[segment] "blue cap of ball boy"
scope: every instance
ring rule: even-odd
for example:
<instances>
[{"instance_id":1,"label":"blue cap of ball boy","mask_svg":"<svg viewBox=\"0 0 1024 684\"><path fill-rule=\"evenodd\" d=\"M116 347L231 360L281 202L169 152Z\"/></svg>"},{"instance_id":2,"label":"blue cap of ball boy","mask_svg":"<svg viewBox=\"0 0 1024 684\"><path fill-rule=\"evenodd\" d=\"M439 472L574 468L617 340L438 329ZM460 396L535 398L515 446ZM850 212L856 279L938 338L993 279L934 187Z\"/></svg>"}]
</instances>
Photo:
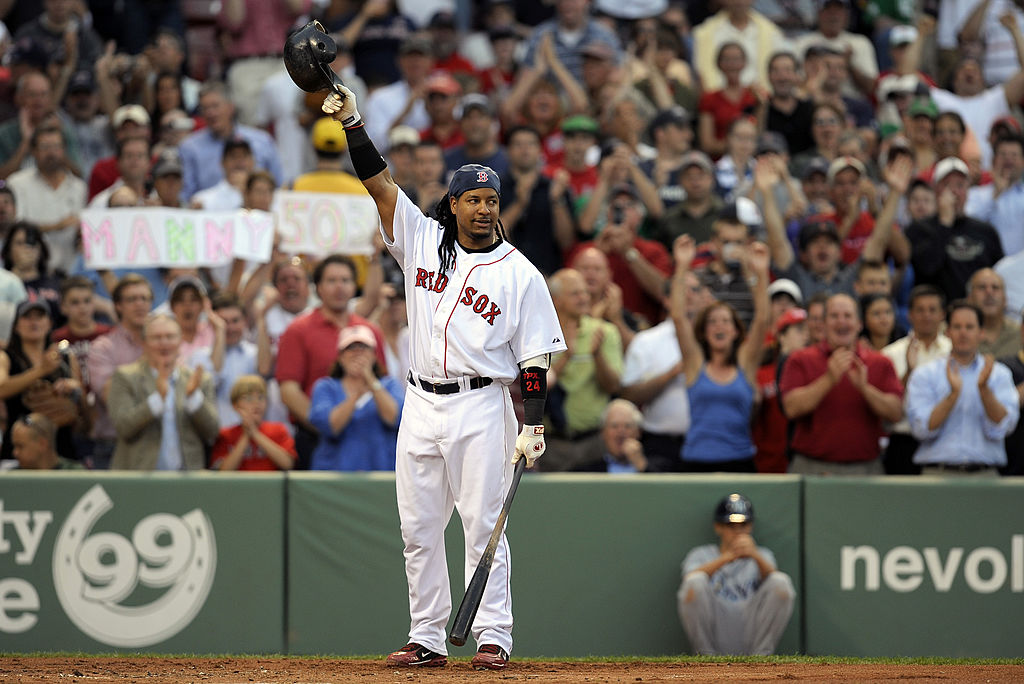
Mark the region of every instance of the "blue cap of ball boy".
<instances>
[{"instance_id":1,"label":"blue cap of ball boy","mask_svg":"<svg viewBox=\"0 0 1024 684\"><path fill-rule=\"evenodd\" d=\"M715 521L721 523L727 524L736 523L743 523L753 521L754 517L753 506L749 499L742 495L737 493L733 493L725 497L719 502L715 512Z\"/></svg>"},{"instance_id":2,"label":"blue cap of ball boy","mask_svg":"<svg viewBox=\"0 0 1024 684\"><path fill-rule=\"evenodd\" d=\"M495 190L500 195L501 189L499 176L494 170L487 166L476 164L466 164L459 168L453 175L449 184L449 194L456 199L465 192L472 189L490 188Z\"/></svg>"}]
</instances>

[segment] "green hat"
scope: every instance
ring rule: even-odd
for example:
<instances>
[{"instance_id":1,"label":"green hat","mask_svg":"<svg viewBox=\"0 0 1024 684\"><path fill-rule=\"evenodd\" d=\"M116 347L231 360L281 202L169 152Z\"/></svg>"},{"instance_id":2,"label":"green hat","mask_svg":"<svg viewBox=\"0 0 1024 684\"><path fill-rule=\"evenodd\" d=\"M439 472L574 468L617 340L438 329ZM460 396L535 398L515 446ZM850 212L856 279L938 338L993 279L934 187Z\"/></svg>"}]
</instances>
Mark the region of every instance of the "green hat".
<instances>
[{"instance_id":1,"label":"green hat","mask_svg":"<svg viewBox=\"0 0 1024 684\"><path fill-rule=\"evenodd\" d=\"M562 133L571 133L582 132L597 136L599 127L596 121L592 117L580 114L569 117L562 122L561 129Z\"/></svg>"},{"instance_id":2,"label":"green hat","mask_svg":"<svg viewBox=\"0 0 1024 684\"><path fill-rule=\"evenodd\" d=\"M910 117L924 116L934 120L938 117L939 113L938 108L934 101L930 98L920 98L914 100L909 107L908 113Z\"/></svg>"}]
</instances>

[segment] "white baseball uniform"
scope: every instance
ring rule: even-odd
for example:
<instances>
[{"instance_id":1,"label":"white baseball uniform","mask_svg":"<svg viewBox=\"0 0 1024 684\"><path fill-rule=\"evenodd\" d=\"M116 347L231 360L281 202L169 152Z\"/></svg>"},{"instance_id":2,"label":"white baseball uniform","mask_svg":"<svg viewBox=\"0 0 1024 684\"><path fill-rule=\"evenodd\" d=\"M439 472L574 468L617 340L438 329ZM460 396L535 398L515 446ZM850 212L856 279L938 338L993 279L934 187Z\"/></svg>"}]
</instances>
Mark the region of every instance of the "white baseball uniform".
<instances>
[{"instance_id":1,"label":"white baseball uniform","mask_svg":"<svg viewBox=\"0 0 1024 684\"><path fill-rule=\"evenodd\" d=\"M521 361L567 349L543 275L516 249L504 240L480 251L468 252L456 243L456 268L441 274L438 248L444 231L438 222L426 216L399 190L393 222L394 242L384 241L404 271L410 335L410 366L414 383L408 387L398 436L396 481L409 591L411 624L409 640L446 655L446 627L452 607L443 536L454 507L459 510L465 536L465 582L472 575L496 522L513 475L511 460L518 429L508 386L517 378ZM512 651L509 548L504 535L496 550L490 575L471 633L478 644L496 644L508 652ZM440 394L424 391L421 382L459 385L456 393ZM472 379L491 378L489 386L471 388Z\"/></svg>"}]
</instances>

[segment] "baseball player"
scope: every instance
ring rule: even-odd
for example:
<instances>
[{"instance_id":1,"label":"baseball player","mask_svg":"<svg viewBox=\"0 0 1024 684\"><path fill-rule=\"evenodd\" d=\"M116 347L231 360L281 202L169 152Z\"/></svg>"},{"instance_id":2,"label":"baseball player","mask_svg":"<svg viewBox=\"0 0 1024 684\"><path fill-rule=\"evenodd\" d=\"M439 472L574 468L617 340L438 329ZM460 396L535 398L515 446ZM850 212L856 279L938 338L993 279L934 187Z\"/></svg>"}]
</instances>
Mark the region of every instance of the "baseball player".
<instances>
[{"instance_id":1,"label":"baseball player","mask_svg":"<svg viewBox=\"0 0 1024 684\"><path fill-rule=\"evenodd\" d=\"M445 628L452 608L443 536L454 506L460 512L465 538L465 577L470 578L496 523L512 478L513 464L524 456L531 465L545 450L542 419L550 354L567 348L542 274L505 239L499 220L500 179L489 166L466 165L456 171L437 207L438 220L426 217L393 181L385 162L365 132L353 94L343 87L344 97L333 93L324 102L322 110L343 124L354 169L376 203L385 243L404 271L410 335L410 376L397 445L396 482L410 603L411 626L408 645L388 656L388 666L442 666L446 664ZM471 634L479 647L471 662L475 669L503 670L512 648L509 548L502 536ZM526 424L516 437L517 423L508 387L520 375Z\"/></svg>"},{"instance_id":2,"label":"baseball player","mask_svg":"<svg viewBox=\"0 0 1024 684\"><path fill-rule=\"evenodd\" d=\"M790 577L777 569L774 556L768 548L757 546L751 534L754 520L753 505L745 496L734 493L723 498L717 505L714 516L714 529L721 543L698 546L689 551L682 564L683 582L677 594L678 612L691 645L697 654L724 655L771 655L788 624L796 595Z\"/></svg>"}]
</instances>

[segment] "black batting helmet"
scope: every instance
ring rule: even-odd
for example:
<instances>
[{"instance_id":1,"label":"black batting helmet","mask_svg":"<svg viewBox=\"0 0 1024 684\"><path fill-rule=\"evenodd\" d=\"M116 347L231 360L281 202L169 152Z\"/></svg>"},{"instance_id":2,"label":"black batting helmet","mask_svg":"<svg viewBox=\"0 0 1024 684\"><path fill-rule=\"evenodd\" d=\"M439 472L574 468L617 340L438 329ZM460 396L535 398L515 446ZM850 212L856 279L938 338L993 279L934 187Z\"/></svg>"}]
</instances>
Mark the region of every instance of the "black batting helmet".
<instances>
[{"instance_id":1,"label":"black batting helmet","mask_svg":"<svg viewBox=\"0 0 1024 684\"><path fill-rule=\"evenodd\" d=\"M298 87L307 92L317 92L333 87L332 73L329 66L337 57L337 46L333 38L328 35L320 21L313 20L292 34L286 39L283 51L283 59L287 72Z\"/></svg>"}]
</instances>

